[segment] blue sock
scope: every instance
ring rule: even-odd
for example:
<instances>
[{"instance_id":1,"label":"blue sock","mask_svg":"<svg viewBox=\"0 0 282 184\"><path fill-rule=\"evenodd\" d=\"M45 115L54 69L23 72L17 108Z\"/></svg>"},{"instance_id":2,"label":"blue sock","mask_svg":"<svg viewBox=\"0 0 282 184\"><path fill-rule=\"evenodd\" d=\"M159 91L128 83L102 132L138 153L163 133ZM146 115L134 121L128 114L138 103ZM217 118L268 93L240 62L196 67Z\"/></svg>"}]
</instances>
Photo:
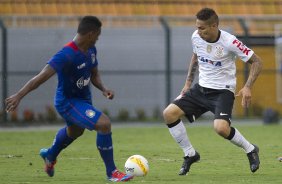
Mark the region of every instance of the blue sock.
<instances>
[{"instance_id":1,"label":"blue sock","mask_svg":"<svg viewBox=\"0 0 282 184\"><path fill-rule=\"evenodd\" d=\"M106 167L106 172L108 177L110 177L112 173L116 168L113 157L113 150L112 137L112 133L106 134L97 133L97 135L96 144L102 158Z\"/></svg>"},{"instance_id":2,"label":"blue sock","mask_svg":"<svg viewBox=\"0 0 282 184\"><path fill-rule=\"evenodd\" d=\"M58 131L53 143L52 147L48 149L48 155L49 153L48 159L52 160L52 161L56 160L56 159L60 152L74 141L75 140L67 135L67 131L66 126Z\"/></svg>"}]
</instances>

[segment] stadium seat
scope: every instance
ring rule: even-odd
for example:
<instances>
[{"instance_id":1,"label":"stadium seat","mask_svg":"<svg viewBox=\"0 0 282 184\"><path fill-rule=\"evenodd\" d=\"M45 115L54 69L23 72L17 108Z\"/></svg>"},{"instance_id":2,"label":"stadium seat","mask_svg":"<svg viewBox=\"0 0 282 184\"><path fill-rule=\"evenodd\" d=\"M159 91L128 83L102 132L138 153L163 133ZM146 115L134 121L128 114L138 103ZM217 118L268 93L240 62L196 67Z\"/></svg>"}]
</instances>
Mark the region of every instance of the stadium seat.
<instances>
[{"instance_id":1,"label":"stadium seat","mask_svg":"<svg viewBox=\"0 0 282 184\"><path fill-rule=\"evenodd\" d=\"M57 0L56 7L58 14L63 15L70 15L74 14L72 7L72 3L70 1L66 0Z\"/></svg>"},{"instance_id":2,"label":"stadium seat","mask_svg":"<svg viewBox=\"0 0 282 184\"><path fill-rule=\"evenodd\" d=\"M128 3L120 3L116 4L115 9L116 7L116 11L118 15L132 15L133 11L132 13L132 8L131 4L127 2Z\"/></svg>"},{"instance_id":3,"label":"stadium seat","mask_svg":"<svg viewBox=\"0 0 282 184\"><path fill-rule=\"evenodd\" d=\"M11 14L16 15L26 15L28 14L26 1L22 0L23 1L18 0L16 1L10 1L10 5L12 10Z\"/></svg>"},{"instance_id":4,"label":"stadium seat","mask_svg":"<svg viewBox=\"0 0 282 184\"><path fill-rule=\"evenodd\" d=\"M89 1L88 1L85 3L86 9L87 14L100 15L102 14L102 8L100 3L92 3Z\"/></svg>"},{"instance_id":5,"label":"stadium seat","mask_svg":"<svg viewBox=\"0 0 282 184\"><path fill-rule=\"evenodd\" d=\"M132 14L137 15L143 15L147 13L147 11L150 12L150 10L148 10L145 4L141 3L133 3L132 5L131 3L132 10ZM151 12L150 15L152 15ZM152 6L154 6L153 4Z\"/></svg>"},{"instance_id":6,"label":"stadium seat","mask_svg":"<svg viewBox=\"0 0 282 184\"><path fill-rule=\"evenodd\" d=\"M155 3L153 4L146 4L145 9L145 13L148 15L157 15L155 16L161 15L161 9L159 4Z\"/></svg>"},{"instance_id":7,"label":"stadium seat","mask_svg":"<svg viewBox=\"0 0 282 184\"><path fill-rule=\"evenodd\" d=\"M210 7L215 9L220 14L225 14L229 15L234 14L240 15L253 14L282 14L282 4L281 0L219 0L215 1L205 0L193 0L189 1L183 0L179 0L175 1L171 0L165 0L153 1L149 0L135 1L121 1L83 0L0 0L0 13L13 15L16 14L27 14L60 15L73 14L78 15L93 14L93 9L96 15L194 15L200 9L204 7Z\"/></svg>"},{"instance_id":8,"label":"stadium seat","mask_svg":"<svg viewBox=\"0 0 282 184\"><path fill-rule=\"evenodd\" d=\"M276 1L278 2L274 2L275 10L276 14L281 15L282 15L282 2L280 1Z\"/></svg>"},{"instance_id":9,"label":"stadium seat","mask_svg":"<svg viewBox=\"0 0 282 184\"><path fill-rule=\"evenodd\" d=\"M234 14L232 6L232 0L227 0L223 2L220 3L218 2L217 1L216 6L218 8L216 8L219 14L224 15L230 15Z\"/></svg>"},{"instance_id":10,"label":"stadium seat","mask_svg":"<svg viewBox=\"0 0 282 184\"><path fill-rule=\"evenodd\" d=\"M274 2L269 1L271 2L266 2L261 4L262 14L278 14L276 10L276 8ZM281 3L280 6L282 5Z\"/></svg>"},{"instance_id":11,"label":"stadium seat","mask_svg":"<svg viewBox=\"0 0 282 184\"><path fill-rule=\"evenodd\" d=\"M189 6L186 4L180 3L178 3L174 5L174 14L177 15L185 15L190 14Z\"/></svg>"},{"instance_id":12,"label":"stadium seat","mask_svg":"<svg viewBox=\"0 0 282 184\"><path fill-rule=\"evenodd\" d=\"M257 15L262 15L263 13L263 8L264 8L261 3L262 2L256 2L252 3L245 3L246 8L247 6L248 14Z\"/></svg>"},{"instance_id":13,"label":"stadium seat","mask_svg":"<svg viewBox=\"0 0 282 184\"><path fill-rule=\"evenodd\" d=\"M71 4L72 13L75 15L85 15L89 14L87 10L88 10L87 8L87 4L84 2L80 0L76 1L72 3Z\"/></svg>"},{"instance_id":14,"label":"stadium seat","mask_svg":"<svg viewBox=\"0 0 282 184\"><path fill-rule=\"evenodd\" d=\"M38 15L42 14L41 5L40 1L36 0L26 0L26 4L27 14L34 15Z\"/></svg>"},{"instance_id":15,"label":"stadium seat","mask_svg":"<svg viewBox=\"0 0 282 184\"><path fill-rule=\"evenodd\" d=\"M0 2L0 14L4 15L13 13L12 4L8 2Z\"/></svg>"},{"instance_id":16,"label":"stadium seat","mask_svg":"<svg viewBox=\"0 0 282 184\"><path fill-rule=\"evenodd\" d=\"M174 5L170 4L158 4L160 10L159 13L161 15L175 15L174 10Z\"/></svg>"},{"instance_id":17,"label":"stadium seat","mask_svg":"<svg viewBox=\"0 0 282 184\"><path fill-rule=\"evenodd\" d=\"M49 0L47 1L41 1L41 6L42 14L45 15L57 15L58 13L57 7L56 0Z\"/></svg>"}]
</instances>

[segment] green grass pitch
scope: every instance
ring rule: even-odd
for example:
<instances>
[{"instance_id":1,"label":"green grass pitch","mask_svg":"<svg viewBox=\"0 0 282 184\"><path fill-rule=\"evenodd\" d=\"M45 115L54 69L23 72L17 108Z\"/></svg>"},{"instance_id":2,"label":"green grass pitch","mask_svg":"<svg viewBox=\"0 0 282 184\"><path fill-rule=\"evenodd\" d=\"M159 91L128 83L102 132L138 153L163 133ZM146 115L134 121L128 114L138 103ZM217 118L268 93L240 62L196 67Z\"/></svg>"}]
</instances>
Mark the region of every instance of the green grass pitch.
<instances>
[{"instance_id":1,"label":"green grass pitch","mask_svg":"<svg viewBox=\"0 0 282 184\"><path fill-rule=\"evenodd\" d=\"M118 126L113 126L113 134L115 161L118 168L122 171L125 162L128 157L134 154L140 154L144 156L148 159L150 168L149 174L144 177L137 177L130 181L130 183L160 184L224 184L230 184L247 183L254 184L282 183L282 162L277 161L277 157L282 156L282 125L238 125L232 124L240 130L243 135L253 143L257 144L260 148L261 168L255 173L251 173L249 169L249 164L244 151L218 136L214 131L211 124L206 126L187 125L187 130L193 145L201 155L201 162L193 164L188 175L184 176L178 176L178 172L182 162L182 151L177 145L171 137L165 125L155 126L122 127ZM56 130L42 130L38 131L31 130L27 131L0 131L0 183L7 184L94 184L100 184L109 183L105 178L105 169L102 161L96 148L96 132L86 131L84 135L77 140L65 150L61 154L58 158L54 177L50 178L43 172L43 161L38 155L40 148L46 147L50 146L56 133Z\"/></svg>"}]
</instances>

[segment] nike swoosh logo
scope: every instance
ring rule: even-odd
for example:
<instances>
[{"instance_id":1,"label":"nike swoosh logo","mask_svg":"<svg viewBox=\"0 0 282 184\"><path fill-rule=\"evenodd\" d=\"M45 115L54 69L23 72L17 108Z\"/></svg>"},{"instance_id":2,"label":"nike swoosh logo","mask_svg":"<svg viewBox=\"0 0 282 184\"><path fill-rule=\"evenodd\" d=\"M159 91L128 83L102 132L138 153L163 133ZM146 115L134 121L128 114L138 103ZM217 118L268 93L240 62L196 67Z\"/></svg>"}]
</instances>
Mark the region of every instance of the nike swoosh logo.
<instances>
[{"instance_id":1,"label":"nike swoosh logo","mask_svg":"<svg viewBox=\"0 0 282 184\"><path fill-rule=\"evenodd\" d=\"M221 113L220 112L220 116L225 116L229 114Z\"/></svg>"}]
</instances>

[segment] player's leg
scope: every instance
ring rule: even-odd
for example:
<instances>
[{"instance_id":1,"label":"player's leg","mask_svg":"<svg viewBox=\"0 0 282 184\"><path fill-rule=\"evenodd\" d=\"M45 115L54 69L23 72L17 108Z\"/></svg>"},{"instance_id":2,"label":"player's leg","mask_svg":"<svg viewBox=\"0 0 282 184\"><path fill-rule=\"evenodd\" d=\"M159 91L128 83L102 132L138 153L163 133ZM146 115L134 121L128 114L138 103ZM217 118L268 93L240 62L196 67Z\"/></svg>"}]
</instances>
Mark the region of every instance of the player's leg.
<instances>
[{"instance_id":1,"label":"player's leg","mask_svg":"<svg viewBox=\"0 0 282 184\"><path fill-rule=\"evenodd\" d=\"M232 127L231 128L228 121L221 119L215 119L214 122L214 128L215 130L218 134L226 139L230 140L231 142L239 147L240 147L247 153L252 152L250 151L254 150L254 146L247 140L244 137L236 128Z\"/></svg>"},{"instance_id":2,"label":"player's leg","mask_svg":"<svg viewBox=\"0 0 282 184\"><path fill-rule=\"evenodd\" d=\"M102 158L106 167L106 171L108 178L112 181L129 181L132 177L120 172L117 170L114 162L113 149L112 136L111 127L111 123L108 117L90 104L82 101L76 100L70 100L70 105L71 107L67 114L69 124L74 124L82 128L90 130L90 131L95 130L97 131L97 135L96 144Z\"/></svg>"},{"instance_id":3,"label":"player's leg","mask_svg":"<svg viewBox=\"0 0 282 184\"><path fill-rule=\"evenodd\" d=\"M54 165L56 164L58 155L59 155L61 151L71 144L74 140L83 134L84 130L85 129L74 124L72 126L69 122L69 125L59 130L56 135L54 139L53 144L50 148L44 148L40 150L40 156L44 159L45 165L45 171L50 177L54 176Z\"/></svg>"},{"instance_id":4,"label":"player's leg","mask_svg":"<svg viewBox=\"0 0 282 184\"><path fill-rule=\"evenodd\" d=\"M45 171L51 178L54 174L54 165L56 164L57 158L60 152L68 146L78 137L82 135L85 129L92 127L94 130L94 123L90 125L88 124L84 124L85 118L84 116L87 115L91 117L95 120L97 120L102 112L95 112L95 110L91 110L92 105L76 100L68 100L63 107L55 107L67 124L67 126L59 130L56 135L52 146L48 149L44 148L40 150L40 156L44 159L45 163Z\"/></svg>"},{"instance_id":5,"label":"player's leg","mask_svg":"<svg viewBox=\"0 0 282 184\"><path fill-rule=\"evenodd\" d=\"M55 138L53 142L53 145L48 149L49 157L52 160L56 160L56 159L60 152L68 146L77 138L83 134L84 130L84 128L82 128L76 125L71 125L63 128L58 131Z\"/></svg>"},{"instance_id":6,"label":"player's leg","mask_svg":"<svg viewBox=\"0 0 282 184\"><path fill-rule=\"evenodd\" d=\"M192 164L200 159L200 155L196 152L191 143L188 137L186 130L186 128L180 118L184 116L185 113L176 105L175 104L171 104L164 110L163 115L164 119L169 129L169 131L171 135L175 141L183 151L184 153L184 159L183 163L179 172L179 175L186 175L189 171Z\"/></svg>"},{"instance_id":7,"label":"player's leg","mask_svg":"<svg viewBox=\"0 0 282 184\"><path fill-rule=\"evenodd\" d=\"M182 118L185 114L178 106L174 104L169 104L163 112L163 115L165 122L167 125L170 133L173 138L183 151L184 152L184 156L194 156L195 154L195 150L192 145L189 139L186 130L186 126L185 128L184 124L180 118Z\"/></svg>"},{"instance_id":8,"label":"player's leg","mask_svg":"<svg viewBox=\"0 0 282 184\"><path fill-rule=\"evenodd\" d=\"M202 103L197 100L201 98L198 96L201 92L199 90L199 85L195 85L191 90L181 97L174 100L172 104L168 105L164 111L163 114L164 119L169 129L170 133L176 142L182 149L184 153L184 161L180 170L179 175L186 175L189 170L191 165L196 161L200 160L200 156L198 152L196 152L190 141L186 131L186 129L181 119L185 115L191 123L192 122L203 113L207 110L197 105Z\"/></svg>"},{"instance_id":9,"label":"player's leg","mask_svg":"<svg viewBox=\"0 0 282 184\"><path fill-rule=\"evenodd\" d=\"M97 132L96 141L96 145L99 151L100 155L104 162L106 169L106 173L108 177L110 177L112 173L116 168L114 161L113 154L113 146L112 139L111 124L109 119L106 115L102 114L99 119L95 126L97 128L95 128Z\"/></svg>"},{"instance_id":10,"label":"player's leg","mask_svg":"<svg viewBox=\"0 0 282 184\"><path fill-rule=\"evenodd\" d=\"M97 132L96 145L103 160L106 168L106 173L109 180L114 182L123 181L128 181L134 177L125 174L117 170L117 169L114 162L113 145L112 138L111 126L110 119L104 114L102 114L95 125L95 128Z\"/></svg>"},{"instance_id":11,"label":"player's leg","mask_svg":"<svg viewBox=\"0 0 282 184\"><path fill-rule=\"evenodd\" d=\"M246 153L248 157L250 164L250 168L252 172L255 172L259 167L260 162L259 159L258 153L259 151L258 147L252 144L235 128L230 126L231 122L230 120L231 116L234 98L234 94L231 92L226 90L226 91L220 94L217 100L215 112L214 129L218 134L226 139L230 140L230 142L237 146L242 148Z\"/></svg>"},{"instance_id":12,"label":"player's leg","mask_svg":"<svg viewBox=\"0 0 282 184\"><path fill-rule=\"evenodd\" d=\"M232 127L229 126L229 122L228 122L225 120L216 119L214 122L214 128L217 133L223 137L229 140L230 140L230 142L237 146L241 148L246 152L249 162L250 166L250 170L253 172L257 171L259 168L260 162L258 152L259 154L259 149L257 146L250 143L236 128Z\"/></svg>"}]
</instances>

